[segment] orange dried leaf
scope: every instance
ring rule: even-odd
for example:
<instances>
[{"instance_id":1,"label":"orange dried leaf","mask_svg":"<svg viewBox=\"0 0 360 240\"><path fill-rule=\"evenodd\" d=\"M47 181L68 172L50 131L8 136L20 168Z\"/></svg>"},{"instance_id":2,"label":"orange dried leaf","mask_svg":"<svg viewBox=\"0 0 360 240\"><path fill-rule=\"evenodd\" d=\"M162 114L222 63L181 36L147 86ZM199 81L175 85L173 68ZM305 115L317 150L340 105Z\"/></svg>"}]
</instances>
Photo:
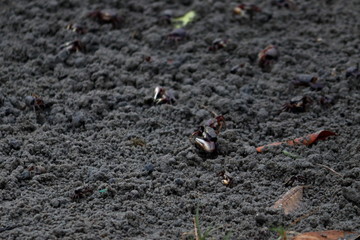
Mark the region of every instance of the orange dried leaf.
<instances>
[{"instance_id":1,"label":"orange dried leaf","mask_svg":"<svg viewBox=\"0 0 360 240\"><path fill-rule=\"evenodd\" d=\"M319 140L323 140L330 136L336 135L336 133L329 131L325 130L321 130L319 131L308 135L304 137L297 138L293 140L290 140L281 142L277 142L269 144L264 146L258 147L256 148L257 152L262 152L273 146L276 146L285 144L290 146L299 145L303 144L304 145L308 146L315 142Z\"/></svg>"},{"instance_id":2,"label":"orange dried leaf","mask_svg":"<svg viewBox=\"0 0 360 240\"><path fill-rule=\"evenodd\" d=\"M274 209L283 209L286 215L292 212L297 209L300 205L301 201L302 201L303 193L304 186L297 186L291 189L283 195L281 197L278 201L277 200L273 206Z\"/></svg>"},{"instance_id":3,"label":"orange dried leaf","mask_svg":"<svg viewBox=\"0 0 360 240\"><path fill-rule=\"evenodd\" d=\"M312 232L302 233L298 235L297 235L290 240L337 240L341 238L342 239L346 237L346 239L357 239L355 238L359 235L354 235L354 238L348 235L353 234L352 232L348 232L339 230L331 230L327 231Z\"/></svg>"}]
</instances>

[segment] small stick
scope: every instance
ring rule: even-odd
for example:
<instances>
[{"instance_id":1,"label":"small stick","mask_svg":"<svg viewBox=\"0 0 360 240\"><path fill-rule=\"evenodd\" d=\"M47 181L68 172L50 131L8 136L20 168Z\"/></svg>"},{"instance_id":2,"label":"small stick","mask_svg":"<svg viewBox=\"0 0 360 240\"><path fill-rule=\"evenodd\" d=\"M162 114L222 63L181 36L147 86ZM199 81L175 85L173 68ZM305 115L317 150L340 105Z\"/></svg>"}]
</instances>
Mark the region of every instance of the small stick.
<instances>
[{"instance_id":1,"label":"small stick","mask_svg":"<svg viewBox=\"0 0 360 240\"><path fill-rule=\"evenodd\" d=\"M325 165L321 164L315 164L322 167L330 171L339 176L343 178L343 175L337 172L333 169Z\"/></svg>"}]
</instances>

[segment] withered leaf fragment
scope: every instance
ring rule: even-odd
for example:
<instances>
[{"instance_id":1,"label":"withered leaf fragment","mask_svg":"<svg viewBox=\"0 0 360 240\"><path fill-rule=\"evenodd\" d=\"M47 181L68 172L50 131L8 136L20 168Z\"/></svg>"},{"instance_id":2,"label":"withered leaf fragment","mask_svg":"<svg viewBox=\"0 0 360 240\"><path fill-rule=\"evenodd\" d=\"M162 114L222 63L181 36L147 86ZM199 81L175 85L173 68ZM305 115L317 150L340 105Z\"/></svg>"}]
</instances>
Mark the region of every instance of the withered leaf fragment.
<instances>
[{"instance_id":1,"label":"withered leaf fragment","mask_svg":"<svg viewBox=\"0 0 360 240\"><path fill-rule=\"evenodd\" d=\"M353 240L358 239L359 235L359 233L354 233L345 231L337 230L328 230L328 231L308 232L299 234L292 238L290 239L293 240L335 240L342 239Z\"/></svg>"},{"instance_id":2,"label":"withered leaf fragment","mask_svg":"<svg viewBox=\"0 0 360 240\"><path fill-rule=\"evenodd\" d=\"M325 130L321 130L319 131L308 135L304 137L297 138L293 140L289 140L281 142L277 142L265 145L266 146L261 146L256 148L257 152L263 152L267 150L271 147L277 146L285 144L286 145L292 146L296 145L300 145L302 144L308 146L315 142L319 140L323 140L330 136L337 135L334 132Z\"/></svg>"},{"instance_id":3,"label":"withered leaf fragment","mask_svg":"<svg viewBox=\"0 0 360 240\"><path fill-rule=\"evenodd\" d=\"M286 215L292 212L298 208L299 208L301 202L303 197L303 194L304 186L297 186L293 188L292 188L287 192L283 195L281 197L278 201L276 201L272 208L277 209L283 209Z\"/></svg>"}]
</instances>

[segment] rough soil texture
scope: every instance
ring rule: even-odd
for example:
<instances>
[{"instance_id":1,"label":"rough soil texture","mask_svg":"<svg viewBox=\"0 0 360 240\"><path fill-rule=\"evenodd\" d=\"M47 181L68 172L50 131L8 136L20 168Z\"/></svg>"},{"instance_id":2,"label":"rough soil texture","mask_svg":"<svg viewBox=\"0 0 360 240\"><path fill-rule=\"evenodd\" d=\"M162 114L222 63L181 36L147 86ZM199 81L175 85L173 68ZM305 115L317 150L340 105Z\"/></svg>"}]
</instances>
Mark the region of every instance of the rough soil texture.
<instances>
[{"instance_id":1,"label":"rough soil texture","mask_svg":"<svg viewBox=\"0 0 360 240\"><path fill-rule=\"evenodd\" d=\"M193 229L193 217L198 206L202 228L215 227L212 237L220 240L230 231L232 239L275 239L278 234L268 229L280 226L292 231L302 232L332 229L360 231L360 80L355 77L345 77L345 70L360 62L359 0L321 0L299 1L296 11L272 6L269 1L253 1L273 16L268 22L264 13L256 14L252 20L232 15L232 9L240 2L187 0L179 1L98 1L86 0L19 1L4 0L0 9L0 239L179 239ZM218 152L212 155L202 153L190 143L189 137L202 122L213 117L209 109L225 116L226 128L218 135ZM294 181L293 186L307 184L301 206L289 215L270 207L291 187L284 184L293 175L301 175L307 182ZM186 26L189 38L175 42L165 38L174 26L159 22L160 12L171 8L177 17L193 9L198 15L194 22ZM330 130L339 134L309 146L279 147L264 153L256 153L255 147L274 142L303 136L322 129ZM277 46L281 55L271 72L263 72L254 61L254 56L269 44ZM124 21L118 29L110 24L99 24L85 16L94 9L115 9ZM304 113L279 112L293 96L310 96L313 100ZM303 86L295 87L291 82L297 74L315 74L325 86L320 92ZM176 104L154 105L152 101L155 86L163 86L175 92ZM67 53L59 46L78 38L86 44L86 52ZM45 101L45 110L26 106L25 99L35 93ZM65 26L71 22L82 23L89 31L82 35L66 30ZM213 52L207 50L215 38L228 39L227 48ZM230 172L235 179L231 187L223 185L218 173L224 170ZM322 95L335 99L335 103L321 106L319 100ZM284 154L282 149L299 156L295 158ZM340 176L317 164L322 164L335 170ZM294 225L290 223L301 216L305 217ZM237 71L230 70L239 65Z\"/></svg>"}]
</instances>

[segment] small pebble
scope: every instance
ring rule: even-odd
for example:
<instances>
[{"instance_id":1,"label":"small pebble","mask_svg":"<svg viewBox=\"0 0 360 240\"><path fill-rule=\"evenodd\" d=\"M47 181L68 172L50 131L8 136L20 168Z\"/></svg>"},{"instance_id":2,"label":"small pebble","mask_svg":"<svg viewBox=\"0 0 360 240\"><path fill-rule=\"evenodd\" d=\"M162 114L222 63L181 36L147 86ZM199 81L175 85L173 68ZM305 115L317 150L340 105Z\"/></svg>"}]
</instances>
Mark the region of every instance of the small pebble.
<instances>
[{"instance_id":1,"label":"small pebble","mask_svg":"<svg viewBox=\"0 0 360 240\"><path fill-rule=\"evenodd\" d=\"M144 171L148 172L148 174L151 174L154 170L155 168L153 164L151 163L147 163L144 167Z\"/></svg>"},{"instance_id":2,"label":"small pebble","mask_svg":"<svg viewBox=\"0 0 360 240\"><path fill-rule=\"evenodd\" d=\"M15 139L11 139L9 142L10 147L14 149L14 150L18 150L20 149L22 145L22 141Z\"/></svg>"},{"instance_id":3,"label":"small pebble","mask_svg":"<svg viewBox=\"0 0 360 240\"><path fill-rule=\"evenodd\" d=\"M132 190L130 193L131 196L135 198L139 196L139 192L136 190Z\"/></svg>"},{"instance_id":4,"label":"small pebble","mask_svg":"<svg viewBox=\"0 0 360 240\"><path fill-rule=\"evenodd\" d=\"M256 214L255 219L256 223L260 225L262 225L266 223L267 222L267 218L262 214Z\"/></svg>"},{"instance_id":5,"label":"small pebble","mask_svg":"<svg viewBox=\"0 0 360 240\"><path fill-rule=\"evenodd\" d=\"M34 105L35 99L33 96L26 96L24 102L25 100L25 103L28 107L32 107Z\"/></svg>"},{"instance_id":6,"label":"small pebble","mask_svg":"<svg viewBox=\"0 0 360 240\"><path fill-rule=\"evenodd\" d=\"M30 172L31 171L25 170L20 174L20 177L19 175L20 180L28 180L32 178L30 177L32 177Z\"/></svg>"},{"instance_id":7,"label":"small pebble","mask_svg":"<svg viewBox=\"0 0 360 240\"><path fill-rule=\"evenodd\" d=\"M178 178L174 180L175 184L179 186L181 186L185 183L184 182L181 178Z\"/></svg>"},{"instance_id":8,"label":"small pebble","mask_svg":"<svg viewBox=\"0 0 360 240\"><path fill-rule=\"evenodd\" d=\"M56 199L52 199L54 200L51 200L50 205L55 208L58 208L60 205L60 201Z\"/></svg>"},{"instance_id":9,"label":"small pebble","mask_svg":"<svg viewBox=\"0 0 360 240\"><path fill-rule=\"evenodd\" d=\"M78 128L85 125L85 117L83 112L76 112L72 117L72 125L74 128Z\"/></svg>"}]
</instances>

